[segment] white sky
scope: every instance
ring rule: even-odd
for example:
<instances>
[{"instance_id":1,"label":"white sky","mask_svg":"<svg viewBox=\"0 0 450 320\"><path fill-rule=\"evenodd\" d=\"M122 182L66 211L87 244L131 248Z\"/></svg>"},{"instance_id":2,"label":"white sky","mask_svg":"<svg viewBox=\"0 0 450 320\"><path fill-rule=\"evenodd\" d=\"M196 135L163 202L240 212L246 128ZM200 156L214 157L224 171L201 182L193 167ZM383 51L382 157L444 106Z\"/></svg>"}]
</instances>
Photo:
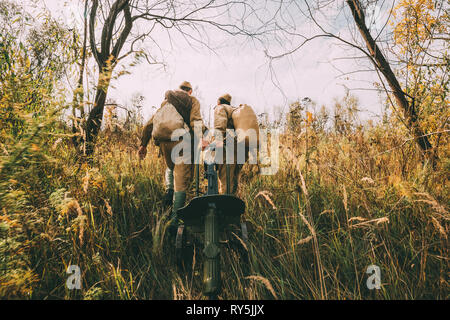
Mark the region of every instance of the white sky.
<instances>
[{"instance_id":1,"label":"white sky","mask_svg":"<svg viewBox=\"0 0 450 320\"><path fill-rule=\"evenodd\" d=\"M217 49L215 55L207 49L197 50L185 44L178 45L172 51L163 53L167 68L163 71L160 66L150 65L144 62L128 70L131 74L122 76L113 82L107 97L123 104L129 103L132 96L137 93L141 94L145 97L143 114L146 119L150 115L152 106L159 106L166 90L176 88L184 80L190 81L194 87L199 89L193 92L200 100L204 116L208 117L208 110L215 105L218 97L224 93L228 93L233 97L232 104L246 103L254 107L257 113L267 112L272 120L279 118L280 110L287 111L288 103L308 96L320 107L323 103L328 107L333 106L333 99L344 95L346 87L353 89L373 89L372 83L378 80L374 72L357 73L348 76L352 79L337 78L339 73L336 67L345 72L360 70L361 66L353 59L331 61L336 58L349 56L349 49L323 39L314 40L297 52L274 63L274 69L282 91L275 86L271 78L268 62L261 48L248 45L243 46L241 41L230 41L221 32L213 31L214 40L222 40L226 47L221 49ZM82 2L76 0L71 1L59 0L42 0L55 18L63 21L70 26L80 21L84 11ZM380 114L382 109L379 94L373 90L352 90L351 92L359 98L362 111L360 117L366 119ZM348 28L337 29L343 35ZM125 65L133 60L129 59L122 64ZM119 65L115 71L121 70Z\"/></svg>"}]
</instances>

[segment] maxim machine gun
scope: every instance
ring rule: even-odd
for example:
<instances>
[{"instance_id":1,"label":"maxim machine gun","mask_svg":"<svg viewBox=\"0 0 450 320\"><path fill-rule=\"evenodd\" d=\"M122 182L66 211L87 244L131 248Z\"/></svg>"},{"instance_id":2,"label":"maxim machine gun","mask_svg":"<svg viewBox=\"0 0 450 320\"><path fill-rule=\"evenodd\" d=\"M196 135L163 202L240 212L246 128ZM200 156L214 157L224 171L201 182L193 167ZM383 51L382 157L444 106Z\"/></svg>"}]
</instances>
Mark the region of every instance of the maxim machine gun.
<instances>
[{"instance_id":1,"label":"maxim machine gun","mask_svg":"<svg viewBox=\"0 0 450 320\"><path fill-rule=\"evenodd\" d=\"M241 229L242 240L246 243L248 239L247 226L245 222L240 223L240 217L245 211L245 203L240 199L235 196L230 194L229 169L229 165L226 165L227 179L227 194L219 194L218 189L218 177L216 168L217 166L214 160L205 160L204 164L205 170L205 175L208 181L207 194L199 197L199 164L196 165L196 181L197 197L193 198L188 205L178 210L178 216L185 223L178 227L176 238L177 259L181 259L182 253L186 245L186 232L185 228L196 233L204 233L204 248L203 253L205 258L203 280L204 288L203 293L210 299L216 299L221 289L220 260L220 234L229 224L240 225Z\"/></svg>"}]
</instances>

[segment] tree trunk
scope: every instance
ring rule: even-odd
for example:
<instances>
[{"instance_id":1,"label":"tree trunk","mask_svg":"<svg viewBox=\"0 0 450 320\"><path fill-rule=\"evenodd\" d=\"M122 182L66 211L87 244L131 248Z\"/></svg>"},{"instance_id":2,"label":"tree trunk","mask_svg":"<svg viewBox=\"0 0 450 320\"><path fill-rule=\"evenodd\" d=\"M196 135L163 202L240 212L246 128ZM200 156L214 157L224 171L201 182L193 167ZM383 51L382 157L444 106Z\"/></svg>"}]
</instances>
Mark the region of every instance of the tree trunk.
<instances>
[{"instance_id":1,"label":"tree trunk","mask_svg":"<svg viewBox=\"0 0 450 320\"><path fill-rule=\"evenodd\" d=\"M104 108L106 100L107 92L110 82L110 77L111 71L108 71L106 77L103 79L102 75L99 75L96 94L94 102L94 106L90 113L86 123L86 156L89 157L93 156L95 145L95 140L100 130L102 122Z\"/></svg>"},{"instance_id":2,"label":"tree trunk","mask_svg":"<svg viewBox=\"0 0 450 320\"><path fill-rule=\"evenodd\" d=\"M72 115L73 116L72 123L72 133L75 134L79 133L85 135L81 129L83 125L82 122L84 119L84 96L83 79L86 56L87 34L87 18L88 0L85 0L84 15L84 29L82 51L82 55L80 67L80 72L79 77L73 98ZM83 154L83 148L80 148L80 145L85 141L85 137L75 136L71 139L79 155ZM78 118L76 114L76 109L80 110L80 117Z\"/></svg>"},{"instance_id":3,"label":"tree trunk","mask_svg":"<svg viewBox=\"0 0 450 320\"><path fill-rule=\"evenodd\" d=\"M102 122L103 114L108 88L110 84L112 73L122 48L131 31L133 23L131 15L129 0L116 0L111 7L102 29L100 45L101 50L99 52L95 39L95 20L99 4L99 0L93 0L91 8L89 23L90 45L92 53L99 67L99 75L96 94L94 102L94 106L90 113L86 123L86 155L91 162L95 147L95 141L100 130ZM123 11L125 24L115 43L113 45L113 31L117 17L121 11Z\"/></svg>"},{"instance_id":4,"label":"tree trunk","mask_svg":"<svg viewBox=\"0 0 450 320\"><path fill-rule=\"evenodd\" d=\"M365 41L375 67L384 75L390 87L398 105L401 107L408 126L416 140L417 144L426 155L433 148L427 136L425 136L417 121L417 115L414 104L414 99L411 104L407 101L405 92L402 89L397 79L390 66L369 31L365 23L365 16L360 4L359 0L346 0L347 3L351 10L354 19L360 33Z\"/></svg>"}]
</instances>

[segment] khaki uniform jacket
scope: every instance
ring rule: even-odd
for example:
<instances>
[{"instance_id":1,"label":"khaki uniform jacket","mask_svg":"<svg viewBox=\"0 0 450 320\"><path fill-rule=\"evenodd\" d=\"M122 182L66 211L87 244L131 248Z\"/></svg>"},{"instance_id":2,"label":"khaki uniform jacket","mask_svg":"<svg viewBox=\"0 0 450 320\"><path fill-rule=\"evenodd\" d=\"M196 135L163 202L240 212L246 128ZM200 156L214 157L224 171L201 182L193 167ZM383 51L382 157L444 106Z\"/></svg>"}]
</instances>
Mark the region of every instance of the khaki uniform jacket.
<instances>
[{"instance_id":1,"label":"khaki uniform jacket","mask_svg":"<svg viewBox=\"0 0 450 320\"><path fill-rule=\"evenodd\" d=\"M214 111L214 129L222 133L222 134L225 138L225 133L226 129L234 129L234 127L232 119L232 114L233 112L236 108L232 106L224 104L219 105L215 106Z\"/></svg>"},{"instance_id":2,"label":"khaki uniform jacket","mask_svg":"<svg viewBox=\"0 0 450 320\"><path fill-rule=\"evenodd\" d=\"M182 163L175 164L175 162L180 159L172 159L172 149L183 141L170 141L170 131L168 134L168 139L159 141L155 138L155 144L159 145L167 167L174 172L174 192L187 191L192 181L194 167L192 164ZM182 117L172 104L172 108L165 108L170 112L166 112L160 120L166 119L167 121L166 125L155 123L155 115L151 117L144 127L141 142L141 146L147 146L151 138L161 136L164 134L162 134L153 130L155 128L169 128L173 123L177 123L177 119L183 123L178 125L179 127L186 126ZM196 127L200 126L202 130L202 134L206 130L200 111L200 103L195 97L191 96L190 97L192 104L189 118L188 129L194 130ZM169 103L165 100L162 104L159 110ZM172 130L180 129L177 127L173 127Z\"/></svg>"},{"instance_id":3,"label":"khaki uniform jacket","mask_svg":"<svg viewBox=\"0 0 450 320\"><path fill-rule=\"evenodd\" d=\"M203 132L207 129L204 125L200 110L200 103L196 97L190 96L192 104L190 115L190 122L191 123L187 124L192 131L196 126L200 126ZM150 119L146 124L143 129L141 140L141 146L147 146L151 138L161 136L159 132L152 131L154 127L158 127L154 124L155 114ZM169 121L173 121L173 119L181 118L181 114L180 116L174 107L173 107L171 112L163 116ZM168 136L165 140L170 141L170 136L171 132L163 134L164 136ZM162 103L161 108L162 108L168 103L166 100ZM182 127L171 127L172 130L180 129ZM157 143L161 141L155 141Z\"/></svg>"},{"instance_id":4,"label":"khaki uniform jacket","mask_svg":"<svg viewBox=\"0 0 450 320\"><path fill-rule=\"evenodd\" d=\"M252 108L245 104L238 107L223 104L221 105L217 105L214 110L214 129L222 134L223 139L225 139L225 133L227 129L235 129L234 148L233 163L226 165L226 147L223 151L223 164L218 164L219 193L224 194L227 190L227 165L229 169L228 174L229 188L228 192L234 194L237 192L239 178L243 165L237 163L238 159L238 144L245 144L245 152L244 159L246 163L248 161L250 149L258 148L259 138L259 128L257 118ZM251 138L256 138L256 142L252 145L249 140L251 134L249 129L252 129L255 136Z\"/></svg>"},{"instance_id":5,"label":"khaki uniform jacket","mask_svg":"<svg viewBox=\"0 0 450 320\"><path fill-rule=\"evenodd\" d=\"M226 129L235 129L239 137L240 135L238 130L242 130L243 133L247 132L249 129L253 130L256 135L256 138L259 138L259 128L258 121L256 115L251 107L245 104L235 107L226 104L217 105L214 109L214 129L221 132L224 136Z\"/></svg>"}]
</instances>

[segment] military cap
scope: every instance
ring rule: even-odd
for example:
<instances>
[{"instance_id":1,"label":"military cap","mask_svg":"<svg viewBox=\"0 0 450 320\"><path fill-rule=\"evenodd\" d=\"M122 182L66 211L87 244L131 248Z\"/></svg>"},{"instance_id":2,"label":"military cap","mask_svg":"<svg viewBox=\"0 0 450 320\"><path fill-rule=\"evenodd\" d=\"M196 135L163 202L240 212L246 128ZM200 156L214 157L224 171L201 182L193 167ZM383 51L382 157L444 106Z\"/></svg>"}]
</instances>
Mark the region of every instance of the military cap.
<instances>
[{"instance_id":1,"label":"military cap","mask_svg":"<svg viewBox=\"0 0 450 320\"><path fill-rule=\"evenodd\" d=\"M220 95L219 100L222 99L228 102L228 103L232 103L231 102L232 97L228 94L225 94L221 96Z\"/></svg>"},{"instance_id":2,"label":"military cap","mask_svg":"<svg viewBox=\"0 0 450 320\"><path fill-rule=\"evenodd\" d=\"M191 91L192 89L192 85L187 81L183 81L180 86L180 88L185 87L190 89Z\"/></svg>"}]
</instances>

